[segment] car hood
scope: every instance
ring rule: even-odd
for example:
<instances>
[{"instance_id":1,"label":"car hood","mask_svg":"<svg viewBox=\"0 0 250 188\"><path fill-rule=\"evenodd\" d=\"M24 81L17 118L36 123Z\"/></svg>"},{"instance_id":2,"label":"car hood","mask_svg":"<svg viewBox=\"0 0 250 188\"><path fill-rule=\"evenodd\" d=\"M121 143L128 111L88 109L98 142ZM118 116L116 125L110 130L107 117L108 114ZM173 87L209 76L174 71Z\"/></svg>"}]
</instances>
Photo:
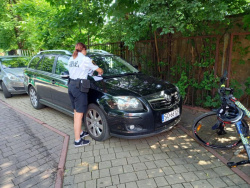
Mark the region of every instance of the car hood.
<instances>
[{"instance_id":1,"label":"car hood","mask_svg":"<svg viewBox=\"0 0 250 188\"><path fill-rule=\"evenodd\" d=\"M97 82L98 86L104 90L104 92L110 94L114 96L123 95L124 95L145 96L165 90L170 90L175 89L174 85L168 82L149 76L142 74L136 74L134 75L120 76L118 77L110 78Z\"/></svg>"},{"instance_id":2,"label":"car hood","mask_svg":"<svg viewBox=\"0 0 250 188\"><path fill-rule=\"evenodd\" d=\"M21 77L23 76L23 72L25 68L8 68L3 70L6 71L4 72L10 73L16 76Z\"/></svg>"}]
</instances>

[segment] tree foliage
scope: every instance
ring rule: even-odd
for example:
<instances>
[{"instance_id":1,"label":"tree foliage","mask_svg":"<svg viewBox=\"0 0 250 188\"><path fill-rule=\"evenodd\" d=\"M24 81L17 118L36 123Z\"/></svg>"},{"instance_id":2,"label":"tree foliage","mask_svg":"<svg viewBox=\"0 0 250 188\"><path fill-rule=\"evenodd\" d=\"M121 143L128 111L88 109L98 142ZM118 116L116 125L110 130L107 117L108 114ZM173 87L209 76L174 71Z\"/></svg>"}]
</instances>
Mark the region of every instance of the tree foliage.
<instances>
[{"instance_id":1,"label":"tree foliage","mask_svg":"<svg viewBox=\"0 0 250 188\"><path fill-rule=\"evenodd\" d=\"M11 10L12 10L12 4L7 4L9 3L5 0L0 0L0 49L9 49L7 48L12 47L16 48L17 46L17 40L18 40L15 32L15 28L17 28L17 21L15 15Z\"/></svg>"},{"instance_id":2,"label":"tree foliage","mask_svg":"<svg viewBox=\"0 0 250 188\"><path fill-rule=\"evenodd\" d=\"M227 24L231 23L225 16L243 13L247 13L250 6L249 0L209 0L205 1L201 0L117 0L52 0L0 0L0 49L8 50L17 48L38 50L41 49L59 49L57 48L70 49L78 41L86 43L90 42L93 43L114 42L122 40L127 45L132 48L135 42L139 40L154 38L155 32L163 34L178 32L188 35L198 35L205 34L215 31L209 27L209 23L216 22ZM250 19L249 14L246 14L243 19L246 28L250 29L249 26Z\"/></svg>"},{"instance_id":3,"label":"tree foliage","mask_svg":"<svg viewBox=\"0 0 250 188\"><path fill-rule=\"evenodd\" d=\"M247 0L238 0L234 1L228 0L210 0L206 1L200 0L156 0L140 0L136 1L126 0L116 0L109 10L109 15L111 19L109 26L115 29L116 33L111 33L114 35L119 36L119 32L122 31L121 40L125 41L128 46L133 47L134 42L143 39L153 38L154 31L158 31L161 35L169 33L180 32L187 35L198 35L210 33L212 29L208 26L212 23L217 22L225 24L229 24L231 22L225 16L247 12L246 11L250 4ZM246 17L246 24L250 25ZM110 33L105 27L107 32L105 34ZM211 32L214 32L213 28Z\"/></svg>"}]
</instances>

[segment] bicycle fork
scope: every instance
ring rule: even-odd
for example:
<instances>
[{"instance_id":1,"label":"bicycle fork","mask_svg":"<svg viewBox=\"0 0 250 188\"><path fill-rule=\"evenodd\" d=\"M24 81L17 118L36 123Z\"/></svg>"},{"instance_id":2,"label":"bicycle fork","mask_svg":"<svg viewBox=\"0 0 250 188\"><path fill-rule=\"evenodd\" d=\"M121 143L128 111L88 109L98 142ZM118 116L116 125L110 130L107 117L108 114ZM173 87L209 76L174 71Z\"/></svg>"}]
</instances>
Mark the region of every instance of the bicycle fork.
<instances>
[{"instance_id":1,"label":"bicycle fork","mask_svg":"<svg viewBox=\"0 0 250 188\"><path fill-rule=\"evenodd\" d=\"M238 167L236 166L245 164L250 163L250 144L248 140L247 136L248 135L244 136L244 133L242 129L243 129L241 121L240 121L236 123L236 128L240 136L244 147L247 153L248 159L249 160L245 160L241 161L234 163L236 162L229 162L228 161L227 166L231 168L232 167Z\"/></svg>"}]
</instances>

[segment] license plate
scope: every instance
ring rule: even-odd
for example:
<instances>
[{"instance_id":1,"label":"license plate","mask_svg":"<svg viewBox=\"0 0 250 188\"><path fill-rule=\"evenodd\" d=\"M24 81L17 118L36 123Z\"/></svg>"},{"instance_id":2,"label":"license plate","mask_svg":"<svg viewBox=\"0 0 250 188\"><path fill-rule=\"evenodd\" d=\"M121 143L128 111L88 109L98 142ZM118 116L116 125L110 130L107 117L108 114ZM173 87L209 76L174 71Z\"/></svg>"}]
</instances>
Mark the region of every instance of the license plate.
<instances>
[{"instance_id":1,"label":"license plate","mask_svg":"<svg viewBox=\"0 0 250 188\"><path fill-rule=\"evenodd\" d=\"M172 119L180 115L180 111L179 108L176 109L170 112L163 114L162 115L162 123L163 123Z\"/></svg>"}]
</instances>

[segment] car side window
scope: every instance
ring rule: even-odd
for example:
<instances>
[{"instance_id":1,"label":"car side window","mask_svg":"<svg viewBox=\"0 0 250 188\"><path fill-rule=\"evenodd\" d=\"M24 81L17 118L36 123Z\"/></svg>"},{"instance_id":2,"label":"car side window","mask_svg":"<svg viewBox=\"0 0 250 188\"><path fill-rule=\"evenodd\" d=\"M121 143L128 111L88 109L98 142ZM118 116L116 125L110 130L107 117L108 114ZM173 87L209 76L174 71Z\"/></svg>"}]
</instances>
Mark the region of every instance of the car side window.
<instances>
[{"instance_id":1,"label":"car side window","mask_svg":"<svg viewBox=\"0 0 250 188\"><path fill-rule=\"evenodd\" d=\"M52 73L54 61L55 60L55 56L53 55L46 55L43 60L41 66L39 66L40 70L45 71L51 73Z\"/></svg>"},{"instance_id":2,"label":"car side window","mask_svg":"<svg viewBox=\"0 0 250 188\"><path fill-rule=\"evenodd\" d=\"M28 68L36 69L36 67L39 61L41 60L42 56L37 56L33 58L30 62Z\"/></svg>"},{"instance_id":3,"label":"car side window","mask_svg":"<svg viewBox=\"0 0 250 188\"><path fill-rule=\"evenodd\" d=\"M63 72L67 71L68 69L68 63L69 57L61 56L59 56L57 61L55 73L59 75Z\"/></svg>"}]
</instances>

